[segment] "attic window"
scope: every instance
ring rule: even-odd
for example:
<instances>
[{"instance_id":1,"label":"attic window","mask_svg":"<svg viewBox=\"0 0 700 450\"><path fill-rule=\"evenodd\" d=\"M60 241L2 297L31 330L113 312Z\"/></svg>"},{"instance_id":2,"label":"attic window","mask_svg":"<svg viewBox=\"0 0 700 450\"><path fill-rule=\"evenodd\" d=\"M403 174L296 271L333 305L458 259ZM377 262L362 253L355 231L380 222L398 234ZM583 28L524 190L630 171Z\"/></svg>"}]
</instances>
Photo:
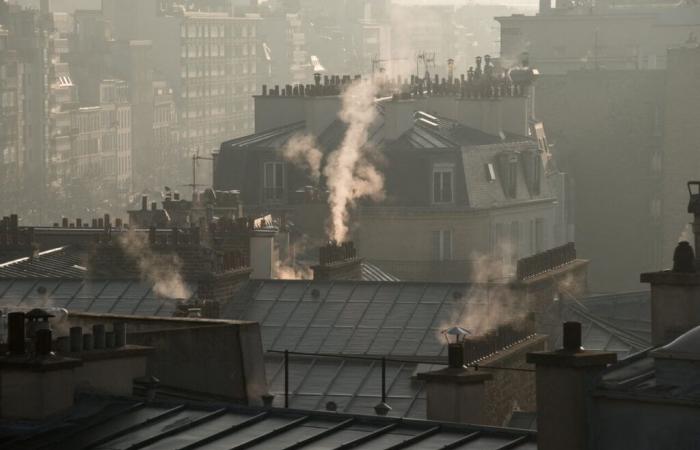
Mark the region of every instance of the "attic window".
<instances>
[{"instance_id":1,"label":"attic window","mask_svg":"<svg viewBox=\"0 0 700 450\"><path fill-rule=\"evenodd\" d=\"M488 182L492 182L496 180L496 175L495 168L493 164L494 163L490 163L486 164L486 175Z\"/></svg>"},{"instance_id":2,"label":"attic window","mask_svg":"<svg viewBox=\"0 0 700 450\"><path fill-rule=\"evenodd\" d=\"M516 198L517 194L517 176L519 159L517 153L507 152L502 152L497 159L500 179L504 193L507 198Z\"/></svg>"}]
</instances>

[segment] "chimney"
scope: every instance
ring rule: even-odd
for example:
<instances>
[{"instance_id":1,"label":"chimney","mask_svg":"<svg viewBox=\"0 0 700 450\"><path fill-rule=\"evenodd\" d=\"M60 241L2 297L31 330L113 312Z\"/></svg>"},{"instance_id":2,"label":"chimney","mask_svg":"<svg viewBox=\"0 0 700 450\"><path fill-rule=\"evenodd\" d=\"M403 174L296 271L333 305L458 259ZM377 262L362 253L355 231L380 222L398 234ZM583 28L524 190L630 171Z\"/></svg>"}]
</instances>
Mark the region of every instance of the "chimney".
<instances>
[{"instance_id":1,"label":"chimney","mask_svg":"<svg viewBox=\"0 0 700 450\"><path fill-rule=\"evenodd\" d=\"M256 229L251 232L250 243L250 264L252 271L249 278L256 279L271 279L275 270L274 241L276 230L270 229Z\"/></svg>"},{"instance_id":2,"label":"chimney","mask_svg":"<svg viewBox=\"0 0 700 450\"><path fill-rule=\"evenodd\" d=\"M142 211L146 211L148 208L148 197L145 195L143 195L141 199L141 209Z\"/></svg>"},{"instance_id":3,"label":"chimney","mask_svg":"<svg viewBox=\"0 0 700 450\"><path fill-rule=\"evenodd\" d=\"M384 102L384 135L386 140L395 140L414 126L414 113L417 107L414 99L395 99L390 101Z\"/></svg>"},{"instance_id":4,"label":"chimney","mask_svg":"<svg viewBox=\"0 0 700 450\"><path fill-rule=\"evenodd\" d=\"M590 414L587 397L601 371L609 364L616 362L617 358L616 353L583 350L581 346L581 324L577 322L568 322L563 324L563 335L564 348L550 352L536 352L527 354L527 362L536 365L536 382L538 442L538 450L589 450L588 421Z\"/></svg>"},{"instance_id":5,"label":"chimney","mask_svg":"<svg viewBox=\"0 0 700 450\"><path fill-rule=\"evenodd\" d=\"M22 312L12 312L8 314L8 350L10 355L24 355L25 351L25 314Z\"/></svg>"},{"instance_id":6,"label":"chimney","mask_svg":"<svg viewBox=\"0 0 700 450\"><path fill-rule=\"evenodd\" d=\"M641 274L640 281L651 284L651 313L652 345L656 347L667 344L700 324L700 275L697 270L700 265L697 254L688 241L680 241L674 251L673 258L673 269ZM687 183L689 194L688 212L694 215L692 224L694 236L695 250L700 243L700 181L691 181Z\"/></svg>"},{"instance_id":7,"label":"chimney","mask_svg":"<svg viewBox=\"0 0 700 450\"><path fill-rule=\"evenodd\" d=\"M341 244L331 242L326 245L319 248L319 264L312 267L314 275L314 280L320 281L341 280L362 280L362 259L357 256L357 252L353 242L349 241Z\"/></svg>"},{"instance_id":8,"label":"chimney","mask_svg":"<svg viewBox=\"0 0 700 450\"><path fill-rule=\"evenodd\" d=\"M459 423L482 424L486 422L486 410L485 405L486 390L485 382L493 379L492 373L464 367L464 347L465 339L469 332L459 327L453 327L443 332L447 340L448 352L448 368L418 374L417 379L426 381L427 413L427 420L443 421Z\"/></svg>"}]
</instances>

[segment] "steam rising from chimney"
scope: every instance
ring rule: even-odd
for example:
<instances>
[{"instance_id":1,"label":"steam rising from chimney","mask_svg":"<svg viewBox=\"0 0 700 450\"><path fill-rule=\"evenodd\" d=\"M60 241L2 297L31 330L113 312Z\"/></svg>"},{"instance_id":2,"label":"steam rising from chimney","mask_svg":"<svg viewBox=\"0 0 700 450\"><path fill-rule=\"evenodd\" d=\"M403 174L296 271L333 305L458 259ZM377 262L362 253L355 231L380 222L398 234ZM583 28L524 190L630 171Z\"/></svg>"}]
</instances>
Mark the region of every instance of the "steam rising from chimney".
<instances>
[{"instance_id":1,"label":"steam rising from chimney","mask_svg":"<svg viewBox=\"0 0 700 450\"><path fill-rule=\"evenodd\" d=\"M317 184L320 178L321 169L321 165L323 154L318 148L315 138L311 135L307 134L294 134L281 150L282 156L287 160L307 171L312 180Z\"/></svg>"},{"instance_id":2,"label":"steam rising from chimney","mask_svg":"<svg viewBox=\"0 0 700 450\"><path fill-rule=\"evenodd\" d=\"M378 90L376 84L369 80L356 80L342 93L342 108L339 114L340 119L347 124L347 129L340 147L330 154L323 172L327 179L329 194L328 202L331 210L331 216L328 231L329 238L339 242L345 242L349 229L348 225L349 211L360 197L368 197L380 201L383 197L383 175L374 167L369 158L372 149L367 147L368 131L377 114L374 102Z\"/></svg>"},{"instance_id":3,"label":"steam rising from chimney","mask_svg":"<svg viewBox=\"0 0 700 450\"><path fill-rule=\"evenodd\" d=\"M154 253L149 244L146 234L138 234L131 230L119 238L119 242L126 254L137 261L139 270L143 279L147 279L154 284L153 290L160 296L173 299L188 299L191 295L191 291L186 285L181 275L182 263L179 257L174 254L163 255Z\"/></svg>"}]
</instances>

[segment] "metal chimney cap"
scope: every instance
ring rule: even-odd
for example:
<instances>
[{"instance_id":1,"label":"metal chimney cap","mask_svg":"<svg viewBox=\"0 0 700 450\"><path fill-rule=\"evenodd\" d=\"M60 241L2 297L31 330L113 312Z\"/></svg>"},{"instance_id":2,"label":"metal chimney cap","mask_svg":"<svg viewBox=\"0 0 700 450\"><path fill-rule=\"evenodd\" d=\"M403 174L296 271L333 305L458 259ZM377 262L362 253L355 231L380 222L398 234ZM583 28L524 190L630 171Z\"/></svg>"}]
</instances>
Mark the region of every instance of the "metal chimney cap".
<instances>
[{"instance_id":1,"label":"metal chimney cap","mask_svg":"<svg viewBox=\"0 0 700 450\"><path fill-rule=\"evenodd\" d=\"M458 326L455 326L443 331L444 334L460 336L473 334L469 331L463 328Z\"/></svg>"}]
</instances>

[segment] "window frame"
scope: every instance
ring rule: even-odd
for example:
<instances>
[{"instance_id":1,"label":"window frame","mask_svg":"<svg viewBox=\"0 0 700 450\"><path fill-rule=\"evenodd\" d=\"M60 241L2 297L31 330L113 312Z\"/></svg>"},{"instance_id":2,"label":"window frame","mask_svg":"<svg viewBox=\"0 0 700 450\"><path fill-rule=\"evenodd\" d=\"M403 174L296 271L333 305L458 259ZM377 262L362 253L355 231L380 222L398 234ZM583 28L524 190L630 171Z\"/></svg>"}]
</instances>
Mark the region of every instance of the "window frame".
<instances>
[{"instance_id":1,"label":"window frame","mask_svg":"<svg viewBox=\"0 0 700 450\"><path fill-rule=\"evenodd\" d=\"M262 182L263 200L266 202L280 202L284 200L286 192L286 164L282 161L266 161L263 163L262 178ZM268 176L268 167L272 167L272 179L270 180Z\"/></svg>"},{"instance_id":2,"label":"window frame","mask_svg":"<svg viewBox=\"0 0 700 450\"><path fill-rule=\"evenodd\" d=\"M431 173L431 203L435 205L453 204L455 196L455 175L454 164L450 163L437 163L433 165ZM449 199L445 199L445 185L445 174L449 174L449 182L450 186L449 193ZM438 186L441 187L436 191L436 175L439 175L439 182Z\"/></svg>"}]
</instances>

